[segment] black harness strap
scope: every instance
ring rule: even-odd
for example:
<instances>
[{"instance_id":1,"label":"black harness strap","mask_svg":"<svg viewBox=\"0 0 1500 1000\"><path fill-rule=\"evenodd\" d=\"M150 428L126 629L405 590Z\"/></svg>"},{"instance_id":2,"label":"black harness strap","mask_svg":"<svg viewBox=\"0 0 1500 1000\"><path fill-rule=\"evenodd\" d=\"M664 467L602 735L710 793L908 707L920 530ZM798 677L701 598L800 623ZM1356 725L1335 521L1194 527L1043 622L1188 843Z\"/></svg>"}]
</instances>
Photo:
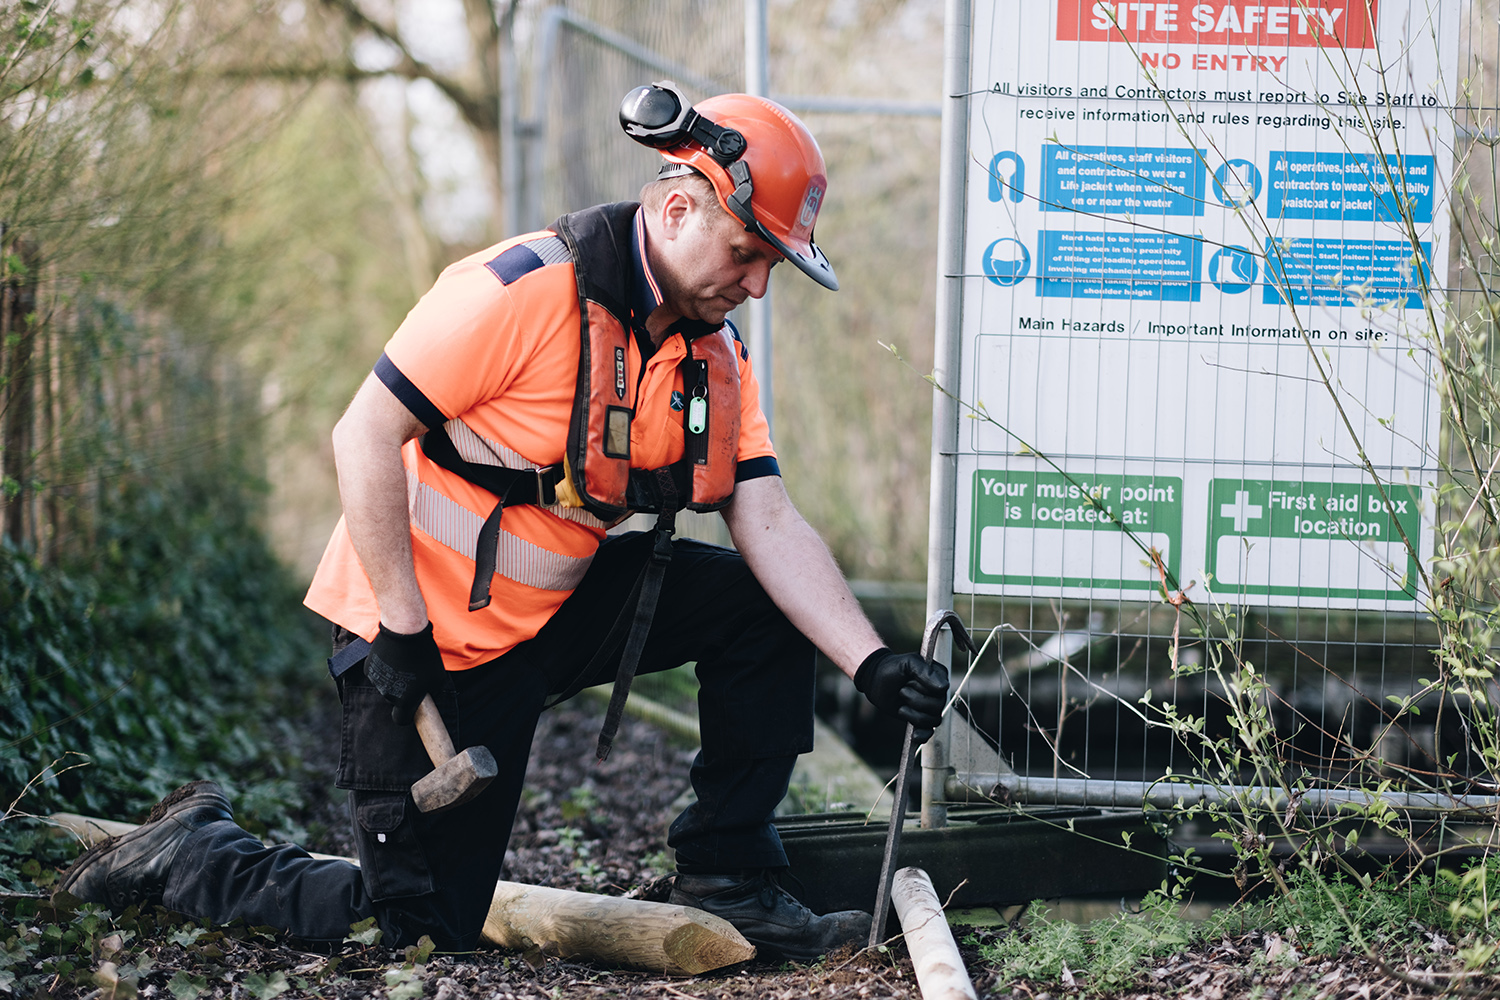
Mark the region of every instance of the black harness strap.
<instances>
[{"instance_id":1,"label":"black harness strap","mask_svg":"<svg viewBox=\"0 0 1500 1000\"><path fill-rule=\"evenodd\" d=\"M672 558L672 540L677 512L683 507L683 495L678 491L671 467L653 470L661 499L661 506L657 519L652 553L642 572L635 589L639 592L634 601L628 601L586 675L591 676L599 660L613 648L619 630L634 607L629 633L622 653L605 719L600 732L595 754L601 763L608 757L623 714L623 710L654 615L666 569Z\"/></svg>"},{"instance_id":2,"label":"black harness strap","mask_svg":"<svg viewBox=\"0 0 1500 1000\"><path fill-rule=\"evenodd\" d=\"M335 680L353 666L366 658L369 652L371 644L361 637L356 636L332 656L327 660L330 674Z\"/></svg>"},{"instance_id":3,"label":"black harness strap","mask_svg":"<svg viewBox=\"0 0 1500 1000\"><path fill-rule=\"evenodd\" d=\"M505 506L519 504L553 505L556 501L556 485L563 477L562 466L548 466L536 469L517 470L502 466L469 462L461 456L444 428L438 427L427 432L420 441L424 453L436 464L497 496L498 502L484 521L479 532L474 555L475 574L471 587L469 606L471 612L487 607L490 602L491 579L496 569L496 554L501 519Z\"/></svg>"}]
</instances>

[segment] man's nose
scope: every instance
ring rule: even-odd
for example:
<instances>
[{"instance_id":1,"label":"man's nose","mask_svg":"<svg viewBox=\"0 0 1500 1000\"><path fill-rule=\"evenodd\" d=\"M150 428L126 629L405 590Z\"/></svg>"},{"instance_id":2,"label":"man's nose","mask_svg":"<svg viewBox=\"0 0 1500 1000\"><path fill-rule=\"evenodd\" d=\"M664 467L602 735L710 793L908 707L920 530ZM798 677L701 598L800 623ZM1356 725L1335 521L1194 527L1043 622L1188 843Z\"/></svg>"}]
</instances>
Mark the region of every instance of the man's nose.
<instances>
[{"instance_id":1,"label":"man's nose","mask_svg":"<svg viewBox=\"0 0 1500 1000\"><path fill-rule=\"evenodd\" d=\"M749 267L740 284L752 298L759 299L764 295L768 287L771 264L766 261L757 261Z\"/></svg>"}]
</instances>

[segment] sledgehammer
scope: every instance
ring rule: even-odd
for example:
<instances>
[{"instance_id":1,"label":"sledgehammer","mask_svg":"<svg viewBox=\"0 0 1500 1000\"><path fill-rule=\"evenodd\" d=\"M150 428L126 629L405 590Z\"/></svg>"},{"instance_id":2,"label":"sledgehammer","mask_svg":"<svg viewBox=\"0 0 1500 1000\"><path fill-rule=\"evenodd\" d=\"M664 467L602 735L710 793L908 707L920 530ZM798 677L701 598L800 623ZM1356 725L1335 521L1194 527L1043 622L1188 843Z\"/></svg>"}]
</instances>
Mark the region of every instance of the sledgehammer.
<instances>
[{"instance_id":1,"label":"sledgehammer","mask_svg":"<svg viewBox=\"0 0 1500 1000\"><path fill-rule=\"evenodd\" d=\"M415 712L415 725L435 769L412 785L411 795L419 810L425 813L440 812L461 805L478 795L497 776L497 765L490 751L482 745L468 748L456 754L451 738L431 695L426 695Z\"/></svg>"}]
</instances>

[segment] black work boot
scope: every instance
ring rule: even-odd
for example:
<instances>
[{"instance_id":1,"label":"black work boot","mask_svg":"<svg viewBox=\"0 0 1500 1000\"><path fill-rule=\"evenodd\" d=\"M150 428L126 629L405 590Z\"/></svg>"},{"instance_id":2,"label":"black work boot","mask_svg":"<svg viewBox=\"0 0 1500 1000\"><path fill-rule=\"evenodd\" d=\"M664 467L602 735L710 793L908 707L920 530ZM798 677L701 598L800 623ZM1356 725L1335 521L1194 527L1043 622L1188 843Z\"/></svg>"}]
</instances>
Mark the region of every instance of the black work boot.
<instances>
[{"instance_id":1,"label":"black work boot","mask_svg":"<svg viewBox=\"0 0 1500 1000\"><path fill-rule=\"evenodd\" d=\"M757 950L760 957L811 963L828 952L847 945L865 946L871 929L871 914L857 910L840 911L819 916L778 884L772 870L734 875L675 873L667 902L702 909L731 923Z\"/></svg>"},{"instance_id":2,"label":"black work boot","mask_svg":"<svg viewBox=\"0 0 1500 1000\"><path fill-rule=\"evenodd\" d=\"M220 786L210 781L193 781L178 788L152 808L145 823L134 830L92 846L65 872L58 889L85 901L100 904L117 913L133 905L161 904L172 862L189 834L210 823L232 819L230 805Z\"/></svg>"}]
</instances>

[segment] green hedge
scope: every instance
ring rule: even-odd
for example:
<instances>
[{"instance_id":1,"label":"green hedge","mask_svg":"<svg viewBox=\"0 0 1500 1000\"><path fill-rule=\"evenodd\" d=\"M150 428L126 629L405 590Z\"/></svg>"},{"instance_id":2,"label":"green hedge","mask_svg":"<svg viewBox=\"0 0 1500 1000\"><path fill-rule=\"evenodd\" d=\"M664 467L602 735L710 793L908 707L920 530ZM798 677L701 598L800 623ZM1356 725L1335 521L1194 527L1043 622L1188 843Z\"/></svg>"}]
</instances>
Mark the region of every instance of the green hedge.
<instances>
[{"instance_id":1,"label":"green hedge","mask_svg":"<svg viewBox=\"0 0 1500 1000\"><path fill-rule=\"evenodd\" d=\"M300 745L294 727L327 675L320 672L327 640L253 523L254 492L244 484L173 482L169 490L130 476L114 484L101 507L86 563L65 567L43 567L27 553L0 545L0 787L7 807L28 782L41 775L18 808L34 814L62 809L109 817L133 818L177 784L200 776L220 780L236 797L236 806L256 828L281 825L296 802Z\"/></svg>"}]
</instances>

